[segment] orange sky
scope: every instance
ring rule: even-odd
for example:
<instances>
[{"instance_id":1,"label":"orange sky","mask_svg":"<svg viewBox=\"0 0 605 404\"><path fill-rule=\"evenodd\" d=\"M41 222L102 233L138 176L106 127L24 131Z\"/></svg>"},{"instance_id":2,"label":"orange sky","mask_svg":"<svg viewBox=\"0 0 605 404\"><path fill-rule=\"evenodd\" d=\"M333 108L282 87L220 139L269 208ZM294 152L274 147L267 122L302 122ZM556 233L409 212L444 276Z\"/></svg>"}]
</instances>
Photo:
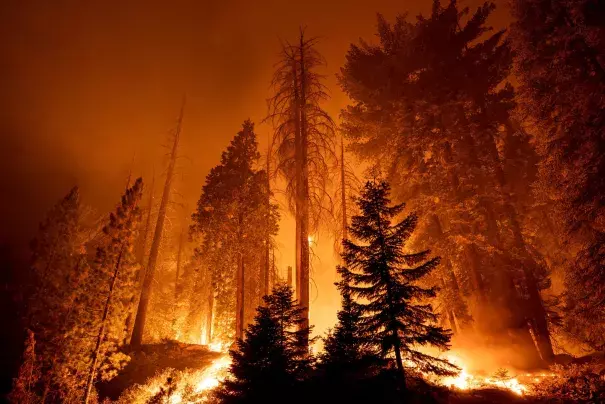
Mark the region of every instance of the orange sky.
<instances>
[{"instance_id":1,"label":"orange sky","mask_svg":"<svg viewBox=\"0 0 605 404\"><path fill-rule=\"evenodd\" d=\"M154 165L158 174L163 168L163 148L167 132L174 124L182 94L186 92L188 99L185 115L181 149L186 158L181 161L176 187L181 195L175 199L193 209L208 170L218 163L222 151L247 117L259 123L266 114L266 98L270 95L269 84L281 39L294 39L300 25L306 26L308 34L323 37L318 48L327 58L327 82L334 98L324 106L336 117L347 101L336 85L335 75L343 63L348 45L360 38L373 39L376 11L392 19L396 13L408 11L413 15L430 10L431 0L396 1L388 0L229 1L35 0L3 1L0 7L0 103L0 190L0 242L22 253L46 210L75 184L80 185L85 202L102 212L110 210L118 200L135 152L134 174L143 176L148 184ZM320 260L314 260L314 278L320 289L311 288L311 317L319 332L334 322L338 297L333 287L335 261L331 252L333 242L323 237L315 248ZM293 264L293 222L285 212L279 239L282 266ZM257 124L261 151L265 150L269 126ZM505 10L499 9L492 24L506 19ZM475 7L479 1L469 0L461 3Z\"/></svg>"}]
</instances>

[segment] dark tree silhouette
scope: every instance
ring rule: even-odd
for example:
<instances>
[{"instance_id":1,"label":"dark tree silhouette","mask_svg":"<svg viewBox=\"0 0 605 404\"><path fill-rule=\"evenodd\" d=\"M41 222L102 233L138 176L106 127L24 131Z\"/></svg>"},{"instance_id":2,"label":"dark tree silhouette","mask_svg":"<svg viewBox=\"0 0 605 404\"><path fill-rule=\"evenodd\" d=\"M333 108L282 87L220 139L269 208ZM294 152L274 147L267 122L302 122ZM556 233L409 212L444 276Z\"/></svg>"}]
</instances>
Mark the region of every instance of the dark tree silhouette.
<instances>
[{"instance_id":1,"label":"dark tree silhouette","mask_svg":"<svg viewBox=\"0 0 605 404\"><path fill-rule=\"evenodd\" d=\"M432 271L439 263L438 256L427 261L429 250L411 254L404 253L403 248L416 227L417 217L413 213L398 223L391 223L405 209L403 204L391 206L389 198L390 188L386 182L368 181L358 201L360 214L352 218L350 233L360 244L347 240L343 241L345 266L340 269L344 279L351 282L342 285L343 293L350 293L362 315L362 337L380 352L382 357L394 353L403 388L405 389L404 361L410 361L423 371L444 375L455 373L456 367L444 360L419 352L418 346L431 345L444 350L449 348L451 332L436 325L437 316L428 300L436 296L436 287L423 288L417 282Z\"/></svg>"},{"instance_id":2,"label":"dark tree silhouette","mask_svg":"<svg viewBox=\"0 0 605 404\"><path fill-rule=\"evenodd\" d=\"M515 0L511 2L515 22L512 27L512 37L516 55L517 75L520 81L519 91L520 111L536 131L535 137L543 158L539 166L540 170L541 187L546 199L554 200L559 211L552 218L559 218L562 226L561 238L569 243L568 249L575 250L574 264L566 276L567 290L568 328L595 349L605 348L605 286L605 216L603 208L605 201L605 122L603 115L605 104L605 9L600 1L536 0Z\"/></svg>"},{"instance_id":3,"label":"dark tree silhouette","mask_svg":"<svg viewBox=\"0 0 605 404\"><path fill-rule=\"evenodd\" d=\"M238 339L236 349L229 351L233 362L230 369L231 377L225 380L217 393L222 403L277 403L282 402L286 396L296 398L294 393L300 382L308 376L311 364L306 345L309 338L310 328L300 328L304 322L303 309L294 301L292 289L284 285L278 285L273 290L271 295L263 297L264 305L258 307L254 323L249 326L245 334L245 339Z\"/></svg>"}]
</instances>

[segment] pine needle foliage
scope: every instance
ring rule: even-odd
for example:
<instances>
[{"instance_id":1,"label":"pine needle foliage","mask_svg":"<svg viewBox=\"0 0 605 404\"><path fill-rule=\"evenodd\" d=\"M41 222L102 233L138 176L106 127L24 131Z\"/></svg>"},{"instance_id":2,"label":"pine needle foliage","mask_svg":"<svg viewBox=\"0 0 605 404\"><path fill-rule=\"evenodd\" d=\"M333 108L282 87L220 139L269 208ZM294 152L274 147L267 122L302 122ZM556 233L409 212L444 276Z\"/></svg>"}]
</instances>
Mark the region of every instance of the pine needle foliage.
<instances>
[{"instance_id":1,"label":"pine needle foliage","mask_svg":"<svg viewBox=\"0 0 605 404\"><path fill-rule=\"evenodd\" d=\"M431 356L418 350L418 346L432 346L444 350L448 349L452 332L436 325L437 316L428 300L436 297L436 287L423 288L417 282L431 272L439 263L439 257L429 258L430 250L414 253L403 252L405 244L417 225L417 216L412 213L399 222L392 222L404 211L404 204L391 205L389 198L390 187L385 181L372 180L367 182L357 202L361 213L353 218L349 231L355 241L343 240L345 265L339 271L350 284L342 285L343 293L350 293L361 314L361 335L382 357L395 356L397 367L403 378L404 366L409 365L422 371L443 375L455 374L457 368L445 360Z\"/></svg>"},{"instance_id":2,"label":"pine needle foliage","mask_svg":"<svg viewBox=\"0 0 605 404\"><path fill-rule=\"evenodd\" d=\"M306 342L309 337L310 329L300 327L304 320L301 309L294 299L292 289L285 285L278 285L273 289L272 294L263 298L265 304L258 307L254 323L246 329L245 338L237 341L237 347L229 352L233 362L230 369L231 377L225 380L217 395L222 403L274 403L283 402L285 397L293 397L294 392L309 375L312 359L307 353Z\"/></svg>"}]
</instances>

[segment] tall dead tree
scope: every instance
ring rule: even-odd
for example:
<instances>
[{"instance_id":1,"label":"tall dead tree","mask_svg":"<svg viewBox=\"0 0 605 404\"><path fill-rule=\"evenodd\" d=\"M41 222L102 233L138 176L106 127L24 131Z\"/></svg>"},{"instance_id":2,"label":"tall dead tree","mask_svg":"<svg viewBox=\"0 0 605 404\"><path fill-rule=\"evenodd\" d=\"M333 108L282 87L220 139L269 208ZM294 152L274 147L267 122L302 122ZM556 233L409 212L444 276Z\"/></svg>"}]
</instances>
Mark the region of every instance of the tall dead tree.
<instances>
[{"instance_id":1,"label":"tall dead tree","mask_svg":"<svg viewBox=\"0 0 605 404\"><path fill-rule=\"evenodd\" d=\"M265 237L265 251L264 264L262 278L262 291L261 296L269 296L270 286L271 265L270 261L271 239L271 235L268 228ZM267 150L266 161L266 204L267 214L269 214L271 205L271 177L270 172L271 140L269 135Z\"/></svg>"},{"instance_id":2,"label":"tall dead tree","mask_svg":"<svg viewBox=\"0 0 605 404\"><path fill-rule=\"evenodd\" d=\"M276 171L285 179L290 211L294 214L296 225L296 292L306 321L301 324L301 329L308 327L310 263L309 234L318 228L323 217L332 213L332 200L326 191L332 162L336 160L334 149L334 123L330 116L320 107L320 103L328 98L326 87L322 83L323 76L316 72L317 68L325 64L324 60L315 48L317 39L305 39L302 29L297 44L282 44L281 59L276 68L272 83L274 95L269 101L269 115L267 119L271 120L275 129L273 141L276 146Z\"/></svg>"},{"instance_id":3,"label":"tall dead tree","mask_svg":"<svg viewBox=\"0 0 605 404\"><path fill-rule=\"evenodd\" d=\"M138 258L142 268L138 276L137 280L142 279L145 266L146 249L149 232L151 225L151 216L153 205L153 201L155 181L155 169L153 172L148 201L147 206L147 212L145 221L145 225L141 239L139 249L139 256Z\"/></svg>"},{"instance_id":4,"label":"tall dead tree","mask_svg":"<svg viewBox=\"0 0 605 404\"><path fill-rule=\"evenodd\" d=\"M347 204L346 191L345 166L344 153L344 139L341 139L340 169L341 202L342 232L342 239L348 239L348 235L347 226L348 228L346 202Z\"/></svg>"},{"instance_id":5,"label":"tall dead tree","mask_svg":"<svg viewBox=\"0 0 605 404\"><path fill-rule=\"evenodd\" d=\"M171 150L164 188L158 212L158 216L148 261L147 268L144 277L133 331L131 341L131 345L135 347L140 347L142 341L153 280L154 278L159 251L166 215L177 158L178 147L183 117L185 102L183 101L174 135L173 144Z\"/></svg>"}]
</instances>

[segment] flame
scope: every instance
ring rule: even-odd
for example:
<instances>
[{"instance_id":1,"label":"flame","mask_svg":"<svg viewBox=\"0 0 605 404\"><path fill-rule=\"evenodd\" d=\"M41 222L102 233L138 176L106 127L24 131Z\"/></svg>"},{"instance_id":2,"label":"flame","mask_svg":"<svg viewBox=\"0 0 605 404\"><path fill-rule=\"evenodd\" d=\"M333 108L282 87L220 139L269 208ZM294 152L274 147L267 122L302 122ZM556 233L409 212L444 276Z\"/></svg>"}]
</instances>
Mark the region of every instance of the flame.
<instances>
[{"instance_id":1,"label":"flame","mask_svg":"<svg viewBox=\"0 0 605 404\"><path fill-rule=\"evenodd\" d=\"M227 355L223 355L212 363L208 368L204 370L195 387L195 392L198 393L216 388L227 375L227 370L231 363L231 358Z\"/></svg>"},{"instance_id":2,"label":"flame","mask_svg":"<svg viewBox=\"0 0 605 404\"><path fill-rule=\"evenodd\" d=\"M208 344L209 349L214 352L225 352L226 344L225 344L221 341L217 342L215 342Z\"/></svg>"},{"instance_id":3,"label":"flame","mask_svg":"<svg viewBox=\"0 0 605 404\"><path fill-rule=\"evenodd\" d=\"M489 377L480 376L469 373L465 366L459 358L452 356L447 356L448 361L458 366L461 370L457 376L445 377L438 380L438 383L443 385L461 390L468 390L489 387L493 387L510 391L518 395L522 395L528 390L526 386L520 383L516 377L505 378Z\"/></svg>"}]
</instances>

